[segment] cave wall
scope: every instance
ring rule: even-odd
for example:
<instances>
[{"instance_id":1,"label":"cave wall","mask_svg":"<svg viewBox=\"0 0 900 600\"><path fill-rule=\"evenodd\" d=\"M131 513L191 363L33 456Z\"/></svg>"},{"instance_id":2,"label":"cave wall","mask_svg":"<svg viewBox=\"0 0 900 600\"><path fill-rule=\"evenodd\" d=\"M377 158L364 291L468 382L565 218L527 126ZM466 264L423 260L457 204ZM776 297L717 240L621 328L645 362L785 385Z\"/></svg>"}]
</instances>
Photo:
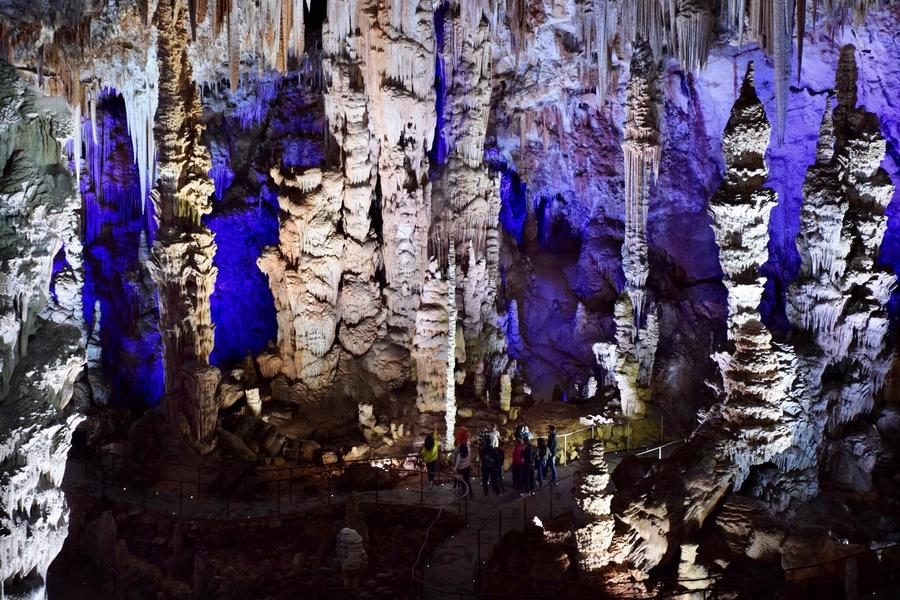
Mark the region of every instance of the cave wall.
<instances>
[{"instance_id":1,"label":"cave wall","mask_svg":"<svg viewBox=\"0 0 900 600\"><path fill-rule=\"evenodd\" d=\"M8 595L42 598L48 567L62 547L68 531L68 508L61 486L73 430L84 417L67 408L74 391L75 381L85 365L85 345L81 309L82 259L78 231L79 197L63 153L63 145L72 133L65 103L39 94L20 79L14 69L0 61L0 209L3 223L0 238L0 322L2 326L2 388L0 392L0 529L0 584Z\"/></svg>"}]
</instances>

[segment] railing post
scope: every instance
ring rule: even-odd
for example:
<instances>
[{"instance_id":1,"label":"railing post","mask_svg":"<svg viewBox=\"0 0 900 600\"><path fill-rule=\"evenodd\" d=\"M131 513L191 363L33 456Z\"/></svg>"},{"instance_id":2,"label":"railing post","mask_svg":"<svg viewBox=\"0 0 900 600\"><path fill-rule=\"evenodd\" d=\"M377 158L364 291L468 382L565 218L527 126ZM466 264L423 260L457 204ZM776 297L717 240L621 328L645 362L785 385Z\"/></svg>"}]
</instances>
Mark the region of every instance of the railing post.
<instances>
[{"instance_id":1,"label":"railing post","mask_svg":"<svg viewBox=\"0 0 900 600\"><path fill-rule=\"evenodd\" d=\"M523 506L523 531L525 530L527 522L527 507L528 497L527 495L524 499Z\"/></svg>"},{"instance_id":2,"label":"railing post","mask_svg":"<svg viewBox=\"0 0 900 600\"><path fill-rule=\"evenodd\" d=\"M468 513L470 512L468 511L469 505L469 494L467 490L466 495L464 500L465 504L465 512L464 523L466 528L468 528L469 524Z\"/></svg>"},{"instance_id":3,"label":"railing post","mask_svg":"<svg viewBox=\"0 0 900 600\"><path fill-rule=\"evenodd\" d=\"M475 591L478 592L478 579L480 571L481 561L481 529L478 529L477 534L477 556L476 560L474 577L475 583Z\"/></svg>"}]
</instances>

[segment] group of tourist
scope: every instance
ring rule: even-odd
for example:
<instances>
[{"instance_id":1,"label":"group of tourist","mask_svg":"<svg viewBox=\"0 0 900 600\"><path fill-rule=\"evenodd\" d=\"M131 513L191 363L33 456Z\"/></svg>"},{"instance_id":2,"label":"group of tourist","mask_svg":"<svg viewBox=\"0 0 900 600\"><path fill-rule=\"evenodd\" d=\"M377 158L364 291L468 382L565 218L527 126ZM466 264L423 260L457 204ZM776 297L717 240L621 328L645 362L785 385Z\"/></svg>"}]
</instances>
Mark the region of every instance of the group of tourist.
<instances>
[{"instance_id":1,"label":"group of tourist","mask_svg":"<svg viewBox=\"0 0 900 600\"><path fill-rule=\"evenodd\" d=\"M516 427L511 466L514 489L524 496L543 486L545 480L549 478L549 485L557 485L558 474L556 465L557 439L555 425L550 425L547 438L538 438L535 446L534 435L526 425L521 424ZM480 433L478 456L482 486L486 498L492 489L497 496L505 491L504 474L505 453L502 447L498 426L494 424ZM456 475L454 486L463 486L466 494L471 494L471 478L474 454L472 449L468 430L463 426L456 430L454 438L455 446L450 458L450 463ZM440 446L435 434L427 434L420 456L425 464L430 487L434 486L440 455Z\"/></svg>"},{"instance_id":2,"label":"group of tourist","mask_svg":"<svg viewBox=\"0 0 900 600\"><path fill-rule=\"evenodd\" d=\"M533 434L526 425L519 425L516 430L511 468L513 475L514 486L521 495L526 495L533 492L536 487L543 487L544 481L549 474L550 478L549 484L553 486L557 485L558 475L556 465L557 441L555 426L550 424L548 438L539 437L535 447Z\"/></svg>"}]
</instances>

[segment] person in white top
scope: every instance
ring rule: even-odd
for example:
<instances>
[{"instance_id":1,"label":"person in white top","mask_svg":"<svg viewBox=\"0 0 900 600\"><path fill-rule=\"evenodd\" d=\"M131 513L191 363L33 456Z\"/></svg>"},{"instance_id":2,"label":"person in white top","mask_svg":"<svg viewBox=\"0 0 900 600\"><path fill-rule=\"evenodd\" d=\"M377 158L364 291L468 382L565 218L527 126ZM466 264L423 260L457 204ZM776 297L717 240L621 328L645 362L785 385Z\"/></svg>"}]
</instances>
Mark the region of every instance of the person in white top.
<instances>
[{"instance_id":1,"label":"person in white top","mask_svg":"<svg viewBox=\"0 0 900 600\"><path fill-rule=\"evenodd\" d=\"M498 448L500 441L500 433L497 424L493 424L491 429L488 433L488 437L492 448Z\"/></svg>"}]
</instances>

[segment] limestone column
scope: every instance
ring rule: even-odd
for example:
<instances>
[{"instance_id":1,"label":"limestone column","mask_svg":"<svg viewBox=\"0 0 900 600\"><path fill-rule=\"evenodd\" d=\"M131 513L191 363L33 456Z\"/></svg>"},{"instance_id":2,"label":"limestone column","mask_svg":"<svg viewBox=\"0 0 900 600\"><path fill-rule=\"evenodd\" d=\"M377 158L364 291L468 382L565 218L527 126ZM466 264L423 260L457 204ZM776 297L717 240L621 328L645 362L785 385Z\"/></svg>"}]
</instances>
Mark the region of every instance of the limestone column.
<instances>
[{"instance_id":1,"label":"limestone column","mask_svg":"<svg viewBox=\"0 0 900 600\"><path fill-rule=\"evenodd\" d=\"M210 197L215 189L207 175L210 165L209 154L201 142L201 105L186 52L188 37L183 18L187 10L184 0L160 0L157 9L159 84L159 103L156 117L155 134L158 146L158 177L152 193L158 230L151 253L149 268L158 289L165 375L164 413L170 424L202 453L214 448L216 413L215 390L221 374L208 363L215 342L210 309L210 296L214 289L217 272L212 260L217 249L211 232L200 220L211 211Z\"/></svg>"}]
</instances>

